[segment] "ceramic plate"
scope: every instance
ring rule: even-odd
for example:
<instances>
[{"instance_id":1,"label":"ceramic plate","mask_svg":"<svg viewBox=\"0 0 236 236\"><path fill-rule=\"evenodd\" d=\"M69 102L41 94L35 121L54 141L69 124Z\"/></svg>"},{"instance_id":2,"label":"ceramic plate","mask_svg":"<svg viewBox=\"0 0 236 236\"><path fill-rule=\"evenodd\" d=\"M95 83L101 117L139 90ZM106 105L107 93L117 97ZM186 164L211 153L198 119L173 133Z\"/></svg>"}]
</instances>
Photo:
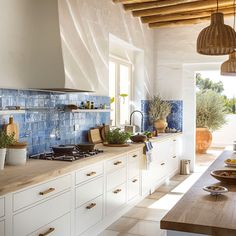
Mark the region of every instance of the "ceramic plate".
<instances>
[{"instance_id":1,"label":"ceramic plate","mask_svg":"<svg viewBox=\"0 0 236 236\"><path fill-rule=\"evenodd\" d=\"M205 191L210 192L211 195L216 196L221 194L224 193L228 192L228 189L222 186L210 185L211 186L207 186L203 187L203 191L204 189Z\"/></svg>"}]
</instances>

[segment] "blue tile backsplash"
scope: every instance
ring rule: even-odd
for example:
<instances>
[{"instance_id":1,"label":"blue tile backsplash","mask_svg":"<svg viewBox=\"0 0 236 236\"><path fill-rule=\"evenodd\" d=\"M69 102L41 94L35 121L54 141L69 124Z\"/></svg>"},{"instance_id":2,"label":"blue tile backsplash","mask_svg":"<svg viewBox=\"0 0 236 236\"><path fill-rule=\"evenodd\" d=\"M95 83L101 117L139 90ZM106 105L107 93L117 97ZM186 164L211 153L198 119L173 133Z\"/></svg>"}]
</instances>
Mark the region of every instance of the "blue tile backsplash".
<instances>
[{"instance_id":1,"label":"blue tile backsplash","mask_svg":"<svg viewBox=\"0 0 236 236\"><path fill-rule=\"evenodd\" d=\"M168 102L170 102L172 108L171 110L171 114L167 117L168 127L172 129L175 129L181 132L182 132L183 128L183 101L181 100L168 100ZM149 100L142 100L141 103L141 110L144 114L144 129L152 131L153 130L153 126L150 120L148 112L149 112Z\"/></svg>"},{"instance_id":2,"label":"blue tile backsplash","mask_svg":"<svg viewBox=\"0 0 236 236\"><path fill-rule=\"evenodd\" d=\"M28 145L28 154L34 154L50 150L50 147L54 145L65 144L73 144L87 141L87 131L91 128L103 123L108 124L110 123L110 112L97 112L75 113L58 111L55 107L57 107L61 105L70 104L80 105L81 102L89 100L94 102L95 106L99 107L102 104L110 105L110 99L106 96L100 96L86 95L82 93L75 93L63 94L51 92L16 90L0 89L0 105L1 109L5 109L8 106L21 106L21 109L28 108L25 114L14 114L13 116L16 123L18 123L20 132L20 141L27 141ZM0 125L8 123L9 115L2 115L0 118ZM37 110L32 109L37 107Z\"/></svg>"}]
</instances>

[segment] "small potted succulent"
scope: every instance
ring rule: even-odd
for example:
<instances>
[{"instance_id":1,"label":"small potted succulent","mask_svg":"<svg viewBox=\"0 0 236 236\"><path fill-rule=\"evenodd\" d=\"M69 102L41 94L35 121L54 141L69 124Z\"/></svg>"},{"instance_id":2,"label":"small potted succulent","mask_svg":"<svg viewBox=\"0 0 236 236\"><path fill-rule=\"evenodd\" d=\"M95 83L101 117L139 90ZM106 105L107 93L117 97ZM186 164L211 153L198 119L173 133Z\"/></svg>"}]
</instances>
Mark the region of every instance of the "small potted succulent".
<instances>
[{"instance_id":1,"label":"small potted succulent","mask_svg":"<svg viewBox=\"0 0 236 236\"><path fill-rule=\"evenodd\" d=\"M8 147L14 143L15 143L14 135L16 134L12 133L13 134L9 135L4 131L0 131L0 170L3 170L4 168L5 160L6 156L6 152L7 148Z\"/></svg>"},{"instance_id":2,"label":"small potted succulent","mask_svg":"<svg viewBox=\"0 0 236 236\"><path fill-rule=\"evenodd\" d=\"M157 95L152 98L149 104L149 115L152 121L154 126L159 133L164 133L167 126L168 125L166 121L167 116L170 114L171 110L171 105L169 102L162 100L161 96L159 95Z\"/></svg>"}]
</instances>

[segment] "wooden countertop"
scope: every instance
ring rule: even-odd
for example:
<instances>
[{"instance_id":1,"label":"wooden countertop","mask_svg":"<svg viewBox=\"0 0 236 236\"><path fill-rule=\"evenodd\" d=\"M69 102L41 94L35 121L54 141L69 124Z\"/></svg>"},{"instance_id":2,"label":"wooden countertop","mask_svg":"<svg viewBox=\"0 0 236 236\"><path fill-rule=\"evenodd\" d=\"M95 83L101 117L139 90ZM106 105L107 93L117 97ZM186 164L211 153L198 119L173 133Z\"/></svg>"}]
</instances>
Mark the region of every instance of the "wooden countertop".
<instances>
[{"instance_id":1,"label":"wooden countertop","mask_svg":"<svg viewBox=\"0 0 236 236\"><path fill-rule=\"evenodd\" d=\"M236 154L231 151L224 151L207 170L192 187L175 206L172 210L171 209L161 221L161 228L163 229L210 235L221 236L236 236L236 185L230 185L222 183L210 176L210 171L218 169L230 169L224 166L224 160L231 157L236 158ZM223 195L217 196L212 196L208 193L202 190L203 187L212 184L222 185L228 188L229 192Z\"/></svg>"},{"instance_id":2,"label":"wooden countertop","mask_svg":"<svg viewBox=\"0 0 236 236\"><path fill-rule=\"evenodd\" d=\"M108 147L101 145L103 144L96 145L96 148L104 149L104 152L97 155L76 161L72 162L55 161L39 160L28 160L25 166L5 166L4 170L0 170L0 196L4 195L8 193L13 192L18 190L41 182L46 181L52 178L74 171L99 162L113 158L120 155L134 151L140 149L144 147L143 143L130 144L132 145L125 147ZM158 137L151 140L153 142L163 141L168 138L174 137L179 134L163 134Z\"/></svg>"}]
</instances>

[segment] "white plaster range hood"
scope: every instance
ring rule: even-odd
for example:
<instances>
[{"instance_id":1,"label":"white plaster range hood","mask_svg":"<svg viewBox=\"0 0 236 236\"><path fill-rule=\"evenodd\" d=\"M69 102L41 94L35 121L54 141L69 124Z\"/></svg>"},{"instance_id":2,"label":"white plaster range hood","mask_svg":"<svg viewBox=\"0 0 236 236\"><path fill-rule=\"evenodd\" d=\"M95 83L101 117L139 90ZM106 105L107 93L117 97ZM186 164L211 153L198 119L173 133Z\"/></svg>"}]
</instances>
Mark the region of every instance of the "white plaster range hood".
<instances>
[{"instance_id":1,"label":"white plaster range hood","mask_svg":"<svg viewBox=\"0 0 236 236\"><path fill-rule=\"evenodd\" d=\"M64 14L63 10L59 8L57 0L0 0L0 88L7 88L30 89L41 89L63 91L95 91L98 81L95 67L81 62L84 58L84 53L80 54L80 49L83 45L83 41L77 40L73 39L76 28L73 21L73 16L67 16L70 14ZM93 62L88 52L86 58L87 62ZM71 30L71 34L64 34L63 27L67 27L66 32ZM59 11L63 13L59 15Z\"/></svg>"}]
</instances>

